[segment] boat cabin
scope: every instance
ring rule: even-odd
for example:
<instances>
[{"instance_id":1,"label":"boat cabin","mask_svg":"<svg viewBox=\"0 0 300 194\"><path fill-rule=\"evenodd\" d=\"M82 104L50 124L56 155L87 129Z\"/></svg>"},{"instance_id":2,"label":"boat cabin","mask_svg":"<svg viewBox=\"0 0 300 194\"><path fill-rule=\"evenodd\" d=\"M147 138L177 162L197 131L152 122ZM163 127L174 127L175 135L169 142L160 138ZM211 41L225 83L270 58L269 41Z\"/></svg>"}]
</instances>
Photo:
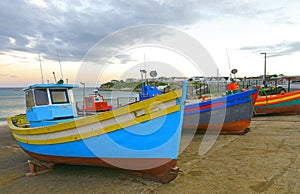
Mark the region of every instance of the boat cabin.
<instances>
[{"instance_id":1,"label":"boat cabin","mask_svg":"<svg viewBox=\"0 0 300 194\"><path fill-rule=\"evenodd\" d=\"M234 81L233 83L227 84L227 88L226 95L229 95L237 93L241 91L239 87L238 82Z\"/></svg>"},{"instance_id":2,"label":"boat cabin","mask_svg":"<svg viewBox=\"0 0 300 194\"><path fill-rule=\"evenodd\" d=\"M158 90L156 86L149 86L145 85L147 86L142 86L142 90L139 94L139 99L140 101L151 98L157 95L161 95L162 93Z\"/></svg>"},{"instance_id":3,"label":"boat cabin","mask_svg":"<svg viewBox=\"0 0 300 194\"><path fill-rule=\"evenodd\" d=\"M35 127L52 125L63 121L70 120L77 117L76 107L72 89L78 86L71 84L35 84L24 89L26 102L26 118L29 122L31 127Z\"/></svg>"}]
</instances>

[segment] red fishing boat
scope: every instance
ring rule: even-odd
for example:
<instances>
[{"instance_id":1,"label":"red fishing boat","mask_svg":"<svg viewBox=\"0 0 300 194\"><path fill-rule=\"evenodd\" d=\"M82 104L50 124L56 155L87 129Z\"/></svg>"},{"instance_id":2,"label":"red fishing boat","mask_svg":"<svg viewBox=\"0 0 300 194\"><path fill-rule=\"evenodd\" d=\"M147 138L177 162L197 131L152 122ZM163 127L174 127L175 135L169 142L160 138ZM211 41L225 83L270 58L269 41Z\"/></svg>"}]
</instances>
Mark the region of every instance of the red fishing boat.
<instances>
[{"instance_id":1,"label":"red fishing boat","mask_svg":"<svg viewBox=\"0 0 300 194\"><path fill-rule=\"evenodd\" d=\"M114 107L110 105L109 106L107 101L105 101L104 97L97 91L99 90L94 90L94 92L93 94L89 96L85 96L84 99L84 107L82 108L77 108L80 113L84 112L87 113L93 113L111 110Z\"/></svg>"}]
</instances>

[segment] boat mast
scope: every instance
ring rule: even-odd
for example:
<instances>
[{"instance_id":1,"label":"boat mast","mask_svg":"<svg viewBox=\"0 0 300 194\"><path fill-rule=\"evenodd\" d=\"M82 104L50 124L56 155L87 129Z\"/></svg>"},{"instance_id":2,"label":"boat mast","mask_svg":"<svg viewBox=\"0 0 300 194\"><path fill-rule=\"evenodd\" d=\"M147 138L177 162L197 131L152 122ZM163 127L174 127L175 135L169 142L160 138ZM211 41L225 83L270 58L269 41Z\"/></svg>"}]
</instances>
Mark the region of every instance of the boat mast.
<instances>
[{"instance_id":1,"label":"boat mast","mask_svg":"<svg viewBox=\"0 0 300 194\"><path fill-rule=\"evenodd\" d=\"M148 85L147 74L146 64L145 53L144 54L144 71L143 71L145 75L145 85L147 86Z\"/></svg>"},{"instance_id":2,"label":"boat mast","mask_svg":"<svg viewBox=\"0 0 300 194\"><path fill-rule=\"evenodd\" d=\"M229 56L228 51L226 48L227 58L227 59L229 67L229 71L231 72L231 68ZM230 78L232 78L232 74L230 72Z\"/></svg>"},{"instance_id":3,"label":"boat mast","mask_svg":"<svg viewBox=\"0 0 300 194\"><path fill-rule=\"evenodd\" d=\"M54 82L57 83L55 72L53 72Z\"/></svg>"},{"instance_id":4,"label":"boat mast","mask_svg":"<svg viewBox=\"0 0 300 194\"><path fill-rule=\"evenodd\" d=\"M61 63L60 57L58 49L57 50L58 60L60 67L61 78L63 81L63 75Z\"/></svg>"},{"instance_id":5,"label":"boat mast","mask_svg":"<svg viewBox=\"0 0 300 194\"><path fill-rule=\"evenodd\" d=\"M40 55L40 52L39 55L40 68L42 81L42 84L44 84L44 80L42 67Z\"/></svg>"}]
</instances>

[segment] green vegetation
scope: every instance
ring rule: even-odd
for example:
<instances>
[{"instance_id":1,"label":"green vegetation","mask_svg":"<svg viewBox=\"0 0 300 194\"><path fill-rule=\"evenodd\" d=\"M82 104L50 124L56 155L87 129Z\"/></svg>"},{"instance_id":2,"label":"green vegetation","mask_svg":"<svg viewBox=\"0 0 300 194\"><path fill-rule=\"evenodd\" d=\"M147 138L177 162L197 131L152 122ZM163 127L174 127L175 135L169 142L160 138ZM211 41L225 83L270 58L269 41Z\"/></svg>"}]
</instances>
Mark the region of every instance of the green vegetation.
<instances>
[{"instance_id":1,"label":"green vegetation","mask_svg":"<svg viewBox=\"0 0 300 194\"><path fill-rule=\"evenodd\" d=\"M102 84L100 88L104 89L108 89L114 87L115 84L111 82L107 82L107 83Z\"/></svg>"},{"instance_id":2,"label":"green vegetation","mask_svg":"<svg viewBox=\"0 0 300 194\"><path fill-rule=\"evenodd\" d=\"M118 90L135 91L140 91L144 82L134 82L128 83L121 80L122 81L112 82L108 82L101 85L100 90ZM168 85L167 83L163 82L149 81L148 84L151 85L161 86ZM172 87L177 83L168 84L171 86L169 87Z\"/></svg>"}]
</instances>

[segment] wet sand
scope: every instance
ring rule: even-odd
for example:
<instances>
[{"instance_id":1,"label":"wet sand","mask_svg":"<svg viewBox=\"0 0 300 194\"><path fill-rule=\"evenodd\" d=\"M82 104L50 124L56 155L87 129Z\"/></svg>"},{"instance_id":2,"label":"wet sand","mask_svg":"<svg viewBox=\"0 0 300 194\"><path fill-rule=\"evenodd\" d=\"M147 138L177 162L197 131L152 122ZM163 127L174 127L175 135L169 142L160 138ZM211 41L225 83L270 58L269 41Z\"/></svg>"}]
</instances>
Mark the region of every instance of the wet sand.
<instances>
[{"instance_id":1,"label":"wet sand","mask_svg":"<svg viewBox=\"0 0 300 194\"><path fill-rule=\"evenodd\" d=\"M300 193L300 115L293 116L257 117L252 120L250 132L245 135L235 135L219 136L216 142L210 150L203 156L199 156L199 147L204 135L195 135L192 142L179 156L178 166L182 171L175 180L168 184L162 184L130 176L122 173L116 170L97 167L58 165L49 173L30 178L26 178L24 175L28 170L27 160L31 158L23 152L12 138L8 130L7 126L0 126L0 193Z\"/></svg>"}]
</instances>

